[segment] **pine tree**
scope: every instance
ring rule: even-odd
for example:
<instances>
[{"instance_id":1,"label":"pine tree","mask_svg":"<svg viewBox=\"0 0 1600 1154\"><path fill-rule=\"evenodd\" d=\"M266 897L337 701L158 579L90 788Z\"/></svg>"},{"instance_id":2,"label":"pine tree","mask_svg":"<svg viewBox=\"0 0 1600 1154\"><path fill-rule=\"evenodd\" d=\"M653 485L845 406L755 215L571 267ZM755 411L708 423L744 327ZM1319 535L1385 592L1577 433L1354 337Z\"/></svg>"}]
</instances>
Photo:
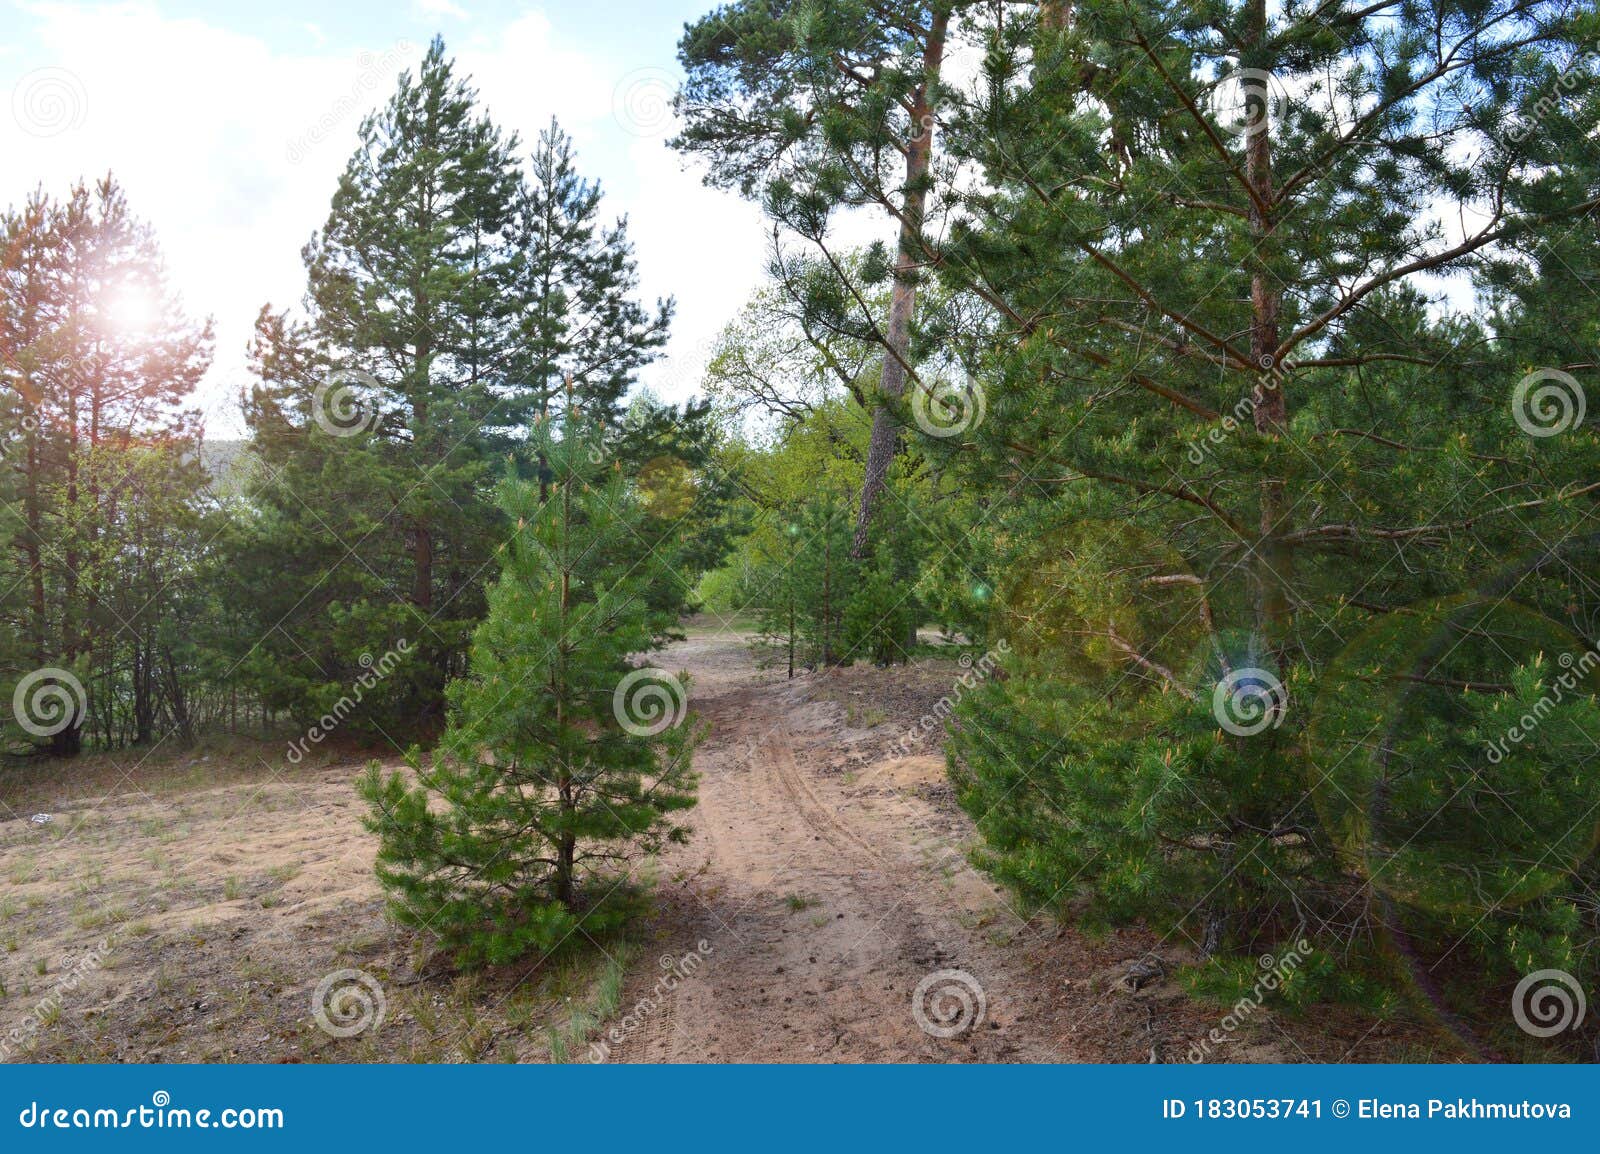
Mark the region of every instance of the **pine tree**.
<instances>
[{"instance_id":1,"label":"pine tree","mask_svg":"<svg viewBox=\"0 0 1600 1154\"><path fill-rule=\"evenodd\" d=\"M599 434L587 420L568 414L538 442L552 473L546 494L533 482L508 478L501 490L501 508L518 529L501 551L502 573L488 594L489 615L473 635L469 675L451 686L451 724L431 764L416 766L416 784L371 770L361 789L373 808L369 825L379 836L378 872L402 921L434 930L465 964L504 962L533 950L548 954L575 932L604 933L629 917L637 889L628 865L687 833L675 818L695 802L691 757L697 734L682 680L631 665L631 658L654 647L672 620L648 606L648 590L663 578L662 566L650 553L626 549L644 516L628 483L616 470L592 461Z\"/></svg>"},{"instance_id":2,"label":"pine tree","mask_svg":"<svg viewBox=\"0 0 1600 1154\"><path fill-rule=\"evenodd\" d=\"M1154 917L1204 952L1262 947L1304 926L1341 949L1427 924L1414 955L1447 949L1440 909L1415 891L1385 907L1385 874L1345 844L1408 770L1437 786L1474 779L1469 754L1423 719L1448 717L1456 737L1484 724L1473 693L1520 703L1561 629L1524 627L1483 607L1452 619L1417 608L1452 595L1510 596L1567 630L1566 652L1600 600L1575 541L1591 538L1597 441L1590 427L1532 436L1513 419L1517 380L1541 362L1511 364L1479 319L1454 315L1428 277L1499 269L1502 285L1522 286L1537 252L1593 216L1592 152L1555 119L1543 131L1509 132L1555 90L1570 113L1594 108L1593 13L1559 3L1417 4L1400 25L1359 5L1171 4L1085 0L1066 19L991 26L985 96L953 113L946 147L985 171L967 201L969 217L934 259L952 289L983 301L988 312L955 340L987 394L987 421L945 455L971 490L999 494L978 553L993 581L996 617L1015 654L1006 673L963 701L951 748L959 795L986 837L985 863L1035 905L1111 922ZM1483 866L1482 931L1517 950L1481 954L1528 968L1583 939L1543 930L1581 918L1583 878L1514 914L1494 903L1503 874ZM1580 813L1590 800L1553 754L1517 767L1518 783ZM1505 840L1471 790L1441 825L1484 860ZM1350 768L1358 812L1321 822L1312 788L1338 764ZM1410 796L1386 818L1389 834L1424 813ZM1529 345L1586 375L1592 356ZM1540 835L1554 832L1545 806L1527 806ZM1437 846L1435 883L1457 865Z\"/></svg>"},{"instance_id":3,"label":"pine tree","mask_svg":"<svg viewBox=\"0 0 1600 1154\"><path fill-rule=\"evenodd\" d=\"M695 585L702 574L723 564L735 536L748 528L747 511L738 503L736 477L717 457L722 438L708 402L690 400L679 407L661 402L646 390L631 401L619 427L606 437L614 462L634 481L643 513L638 542L662 563L668 579L656 583L647 594L651 607L677 619L691 609Z\"/></svg>"},{"instance_id":4,"label":"pine tree","mask_svg":"<svg viewBox=\"0 0 1600 1154\"><path fill-rule=\"evenodd\" d=\"M881 367L852 551L862 557L901 435L891 407L906 394L908 383L920 387L913 356L913 325L922 270L928 266L927 221L948 178L935 159L935 133L945 92L940 80L953 20L974 4L948 0L931 4L742 0L721 6L687 28L678 49L688 80L676 103L686 125L673 147L710 160L708 180L763 200L769 214L814 249L833 284L831 295L879 347ZM866 206L883 211L897 233L893 258L877 247L866 277L857 276L829 233L835 209ZM873 316L864 304L873 283L891 282L888 309Z\"/></svg>"},{"instance_id":5,"label":"pine tree","mask_svg":"<svg viewBox=\"0 0 1600 1154\"><path fill-rule=\"evenodd\" d=\"M635 300L638 276L624 217L606 228L601 221L602 188L578 174L571 139L554 121L540 135L519 193L512 232L515 254L512 284L514 340L505 377L505 395L494 411L494 424L514 431L536 417L548 417L566 395L576 397L586 414L609 421L620 416L621 401L636 373L665 344L673 310L672 301L659 301L651 311Z\"/></svg>"},{"instance_id":6,"label":"pine tree","mask_svg":"<svg viewBox=\"0 0 1600 1154\"><path fill-rule=\"evenodd\" d=\"M247 402L247 416L268 475L256 495L264 507L262 555L317 541L328 563L296 567L282 592L285 617L263 618L258 662L280 703L309 714L319 694L343 692L358 655L383 653L405 635L416 655L395 685L409 688L398 716L425 725L442 713L444 682L460 670L467 637L482 610L480 572L489 559L500 519L484 495L491 469L485 435L513 341L515 255L510 238L519 185L514 137L505 137L479 108L476 93L434 40L415 75L405 73L387 104L361 124L360 143L339 182L325 226L306 247L308 322L301 327L265 310L257 327L256 362L263 381Z\"/></svg>"},{"instance_id":7,"label":"pine tree","mask_svg":"<svg viewBox=\"0 0 1600 1154\"><path fill-rule=\"evenodd\" d=\"M133 213L120 187L110 176L58 199L41 194L0 220L0 376L7 388L2 465L18 499L5 512L12 553L5 571L5 615L20 643L6 661L13 684L39 670L67 670L71 713L46 725L50 753L70 757L90 738L109 745L156 737L158 715L188 731L170 649L156 636L168 627L162 619L209 539L203 530L198 416L182 407L210 363L211 325L190 322L167 282L155 236ZM135 586L146 593L135 614L125 597Z\"/></svg>"},{"instance_id":8,"label":"pine tree","mask_svg":"<svg viewBox=\"0 0 1600 1154\"><path fill-rule=\"evenodd\" d=\"M757 645L772 660L783 663L790 677L799 668L813 669L851 660L852 655L846 638L845 613L857 588L860 565L850 556L851 507L840 493L819 493L798 500L793 508L772 519L760 551L762 563L755 576L755 604L759 607Z\"/></svg>"},{"instance_id":9,"label":"pine tree","mask_svg":"<svg viewBox=\"0 0 1600 1154\"><path fill-rule=\"evenodd\" d=\"M311 326L263 309L251 351L260 383L243 402L252 434L245 511L227 545L233 559L229 568L251 593L240 605L244 615L236 633L248 641L234 658L242 678L270 708L307 721L320 717L364 671L360 660L395 651L400 640L419 645L425 634L437 645L451 637L447 630L419 615L406 594L412 562L404 529L396 523L395 500L416 483L416 473L405 466L402 447L359 427L349 433L325 416L319 422L317 390L333 379L334 363L318 347ZM442 706L442 689L435 672L405 661L346 723L354 735L397 736L427 728Z\"/></svg>"},{"instance_id":10,"label":"pine tree","mask_svg":"<svg viewBox=\"0 0 1600 1154\"><path fill-rule=\"evenodd\" d=\"M917 631L926 611L920 593L923 557L931 530L928 518L914 507L915 495L913 485L892 483L883 490L883 507L875 518L876 530L849 590L844 612L844 660L868 660L879 666L908 662L917 644Z\"/></svg>"},{"instance_id":11,"label":"pine tree","mask_svg":"<svg viewBox=\"0 0 1600 1154\"><path fill-rule=\"evenodd\" d=\"M252 495L260 515L239 543L241 567L255 572L290 551L303 561L266 585L246 669L273 706L314 718L361 673L360 656L389 652L404 637L413 654L364 703L353 725L387 733L434 731L443 722L445 683L462 672L470 630L483 615L485 574L505 526L490 497L495 458L513 453L526 473L543 467L525 441L526 426L551 412L553 398L565 389L590 416L614 426L622 394L665 341L671 302L647 309L635 299L638 277L625 222L601 223L601 188L578 175L570 140L555 124L540 135L525 177L514 159L518 141L499 132L480 108L476 94L435 40L415 76L404 75L390 101L362 126L361 143L340 181L326 225L305 250L309 284L306 322L263 309L253 352L260 383L245 402L256 456L265 466Z\"/></svg>"}]
</instances>

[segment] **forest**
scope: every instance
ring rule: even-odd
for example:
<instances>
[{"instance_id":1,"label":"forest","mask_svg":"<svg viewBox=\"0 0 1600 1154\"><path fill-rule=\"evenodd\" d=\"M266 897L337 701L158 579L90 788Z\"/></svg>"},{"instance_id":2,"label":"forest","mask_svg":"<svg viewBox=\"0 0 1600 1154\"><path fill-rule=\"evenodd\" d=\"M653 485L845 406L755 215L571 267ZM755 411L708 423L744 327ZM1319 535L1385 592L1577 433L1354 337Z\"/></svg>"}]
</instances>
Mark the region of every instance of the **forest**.
<instances>
[{"instance_id":1,"label":"forest","mask_svg":"<svg viewBox=\"0 0 1600 1154\"><path fill-rule=\"evenodd\" d=\"M1382 1060L1592 1061L1600 1036L1583 1007L1600 980L1600 443L1585 395L1600 379L1600 11L1576 0L936 0L732 0L682 27L666 150L702 180L759 210L762 281L712 343L691 396L663 396L639 382L671 340L679 301L646 298L634 238L557 118L528 140L503 126L443 38L419 51L367 116L302 258L304 298L260 303L237 401L243 435L211 435L194 398L217 353L216 320L173 285L159 237L114 172L36 191L0 216L0 798L20 837L78 837L67 798L107 800L148 764L194 766L193 789L314 771L345 794L374 936L422 980L482 985L603 957L597 1007L551 1032L551 1059L635 1045L663 995L631 959L678 952L672 988L706 982L731 1020L743 908L691 878L714 863L794 926L824 934L898 898L822 899L829 857L894 860L913 794L952 836L925 891L906 985L882 996L920 1047L1035 1003L971 972L1028 968L1063 935L1129 990L1178 989L1163 1030L1095 1061L1242 1061L1207 1026L1260 1009L1303 1046L1263 1060L1333 1059L1305 1036L1386 1039ZM754 882L774 797L792 796L829 850L785 880ZM32 849L12 839L2 923L46 902ZM769 1052L754 1038L709 1060L900 1060L919 1051ZM25 972L13 936L0 1001L27 1016L50 979ZM969 884L1022 929L999 945L957 911ZM918 782L847 829L858 777ZM1063 1028L969 1060L1079 1055ZM130 890L104 902L161 934L166 908ZM273 907L244 879L225 903Z\"/></svg>"}]
</instances>

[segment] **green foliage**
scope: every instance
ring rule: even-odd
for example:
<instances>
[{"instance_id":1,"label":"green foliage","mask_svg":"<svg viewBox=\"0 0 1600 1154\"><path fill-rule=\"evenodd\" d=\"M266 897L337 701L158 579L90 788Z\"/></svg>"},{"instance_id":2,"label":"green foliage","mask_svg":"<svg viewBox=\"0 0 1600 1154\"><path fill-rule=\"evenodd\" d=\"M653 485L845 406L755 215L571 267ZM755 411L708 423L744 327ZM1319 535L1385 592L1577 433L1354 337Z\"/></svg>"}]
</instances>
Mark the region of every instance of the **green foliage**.
<instances>
[{"instance_id":1,"label":"green foliage","mask_svg":"<svg viewBox=\"0 0 1600 1154\"><path fill-rule=\"evenodd\" d=\"M109 177L91 186L77 185L61 200L40 193L0 218L0 433L0 540L6 545L0 565L0 679L8 702L21 706L9 715L5 736L9 748L73 756L86 742L111 747L173 735L185 740L216 703L216 665L207 663L196 640L228 613L198 583L213 567L221 517L206 489L197 416L183 408L211 360L211 329L186 319L166 280L160 252L151 231L134 216L119 186Z\"/></svg>"},{"instance_id":2,"label":"green foliage","mask_svg":"<svg viewBox=\"0 0 1600 1154\"><path fill-rule=\"evenodd\" d=\"M737 537L748 528L749 508L738 500L737 478L722 461L723 436L708 402L690 401L679 407L662 403L646 392L632 400L610 447L617 467L630 477L644 517L631 548L645 548L661 566L660 578L646 593L651 607L676 618L692 607L695 587L702 574L722 564Z\"/></svg>"},{"instance_id":3,"label":"green foliage","mask_svg":"<svg viewBox=\"0 0 1600 1154\"><path fill-rule=\"evenodd\" d=\"M925 617L925 608L920 595L922 561L927 551L926 520L913 505L916 494L904 484L905 493L891 490L875 520L869 555L860 563L844 614L845 652L849 658L867 659L880 666L906 662L915 648L917 629Z\"/></svg>"},{"instance_id":4,"label":"green foliage","mask_svg":"<svg viewBox=\"0 0 1600 1154\"><path fill-rule=\"evenodd\" d=\"M648 590L663 578L661 561L632 547L645 516L621 475L592 461L599 434L571 415L538 443L552 474L546 486L510 478L501 488L502 511L519 528L501 551L502 573L488 594L489 614L474 634L469 675L451 684L451 723L434 757L413 763L415 782L372 769L360 786L373 811L368 825L380 836L378 871L400 920L436 932L463 964L500 963L533 951L548 953L574 932L600 933L622 924L636 909L635 861L686 834L675 817L695 803L691 756L696 737L681 680L634 670L629 657L654 647L673 620L648 604ZM639 712L641 691L667 706L665 712Z\"/></svg>"},{"instance_id":5,"label":"green foliage","mask_svg":"<svg viewBox=\"0 0 1600 1154\"><path fill-rule=\"evenodd\" d=\"M110 180L6 213L0 255L0 698L37 670L86 691L58 732L6 731L17 751L157 741L236 711L335 717L380 655L396 654L347 720L353 735L445 732L433 756L362 782L396 914L438 932L464 963L500 962L621 923L638 893L626 868L684 833L695 726L636 724L617 696L694 605L757 617L763 656L796 669L910 657L919 625L935 620L978 652L1006 643L1004 667L961 695L948 742L951 778L984 839L978 860L1027 905L1093 926L1151 924L1199 953L1192 988L1227 1001L1254 995L1262 955L1310 942L1272 999L1297 1009L1334 996L1389 1013L1401 992L1485 1052L1537 1053L1504 1012L1517 976L1548 968L1600 983L1596 878L1599 435L1580 410L1596 394L1598 14L1558 0L1411 3L1402 18L1351 4L1097 0L1030 6L736 0L684 29L681 151L707 161L709 181L759 200L774 223L769 283L721 334L707 371L706 399L676 407L628 392L665 341L673 302L639 303L633 250L555 124L523 163L436 41L361 132L306 261L305 319L264 308L257 322L245 458L208 489L197 422L183 407L210 360L210 329L186 321L162 278L158 250ZM861 208L892 217L898 242L840 250L834 225ZM976 84L939 73L946 37L982 47ZM929 428L929 394L944 388L979 403L951 427ZM657 701L681 698L681 679L648 673ZM118 291L149 312L128 325Z\"/></svg>"},{"instance_id":6,"label":"green foliage","mask_svg":"<svg viewBox=\"0 0 1600 1154\"><path fill-rule=\"evenodd\" d=\"M788 519L768 522L757 544L758 646L767 650L767 660L784 666L791 677L797 670L848 662L851 654L845 632L845 614L856 589L859 566L848 556L853 513L842 497L822 495L803 502Z\"/></svg>"},{"instance_id":7,"label":"green foliage","mask_svg":"<svg viewBox=\"0 0 1600 1154\"><path fill-rule=\"evenodd\" d=\"M485 611L484 576L507 527L491 498L493 475L508 454L522 476L544 476L549 467L526 442L526 427L568 402L611 428L602 455L617 447L623 392L666 340L670 301L648 310L633 299L638 275L623 221L607 226L600 219L600 188L578 175L570 139L554 124L541 133L524 174L516 162L517 139L500 134L436 40L415 76L405 74L387 105L366 120L323 229L306 249L310 320L302 326L264 308L253 351L260 384L245 401L253 451L263 471L249 498L252 514L236 543L238 570L255 576L253 645L242 667L269 705L310 720L348 692L363 654L376 658L406 639L410 653L352 718L350 733L433 734L443 721L445 683L464 672L467 639ZM658 605L682 604L696 572L651 593ZM685 548L677 562L690 570L716 551L717 537L706 533L699 555ZM703 433L689 414L682 434L692 466ZM650 532L666 541L674 525L650 522ZM264 580L287 553L298 563Z\"/></svg>"},{"instance_id":8,"label":"green foliage","mask_svg":"<svg viewBox=\"0 0 1600 1154\"><path fill-rule=\"evenodd\" d=\"M1489 1051L1517 1032L1504 1011L1517 976L1544 965L1593 979L1595 923L1586 892L1593 824L1560 825L1594 804L1580 773L1594 719L1587 688L1542 718L1539 734L1491 763L1487 743L1549 690L1553 655L1592 649L1600 597L1587 576L1600 440L1587 424L1530 432L1518 388L1533 368L1557 368L1593 396L1592 318L1572 304L1591 280L1593 149L1577 143L1600 98L1592 55L1595 17L1560 4L1422 5L1407 25L1452 29L1441 42L1370 15L1244 3L1206 6L1088 2L1072 6L1072 19L987 25L986 83L953 108L945 147L984 170L947 242L929 251L950 290L993 306L949 326L944 337L987 397L987 420L964 435L918 446L932 467L953 469L981 512L960 566L940 561L942 610L1011 643L1007 673L963 700L951 740L952 776L985 838L984 862L1031 906L1109 924L1149 919L1206 954L1265 952L1305 935L1335 963L1305 979L1326 997L1402 988ZM1422 273L1476 273L1491 307L1463 317L1431 297ZM1499 204L1461 237L1437 222ZM1222 720L1238 704L1264 725L1240 734ZM1453 594L1474 608L1454 617L1435 608Z\"/></svg>"},{"instance_id":9,"label":"green foliage","mask_svg":"<svg viewBox=\"0 0 1600 1154\"><path fill-rule=\"evenodd\" d=\"M250 666L267 701L305 718L348 687L357 654L382 654L407 637L414 656L367 713L404 732L438 719L446 678L460 672L466 640L483 607L479 573L503 529L486 493L491 448L483 431L497 403L493 388L513 347L516 253L508 238L520 185L515 148L479 110L475 93L434 41L415 76L406 73L386 106L362 122L359 146L341 178L326 223L305 250L310 320L301 326L263 308L252 353L261 382L247 399L246 415L265 474L251 501L261 511L242 543L241 564L253 570L288 552L302 561L265 589Z\"/></svg>"},{"instance_id":10,"label":"green foliage","mask_svg":"<svg viewBox=\"0 0 1600 1154\"><path fill-rule=\"evenodd\" d=\"M516 214L511 230L511 289L506 303L513 316L506 358L497 364L493 389L497 400L489 420L516 444L525 423L559 408L569 390L589 416L609 422L618 414L635 374L665 344L673 310L672 301L658 301L652 311L633 299L639 278L624 219L606 226L600 218L602 187L579 176L571 139L554 121L540 134L516 200Z\"/></svg>"}]
</instances>

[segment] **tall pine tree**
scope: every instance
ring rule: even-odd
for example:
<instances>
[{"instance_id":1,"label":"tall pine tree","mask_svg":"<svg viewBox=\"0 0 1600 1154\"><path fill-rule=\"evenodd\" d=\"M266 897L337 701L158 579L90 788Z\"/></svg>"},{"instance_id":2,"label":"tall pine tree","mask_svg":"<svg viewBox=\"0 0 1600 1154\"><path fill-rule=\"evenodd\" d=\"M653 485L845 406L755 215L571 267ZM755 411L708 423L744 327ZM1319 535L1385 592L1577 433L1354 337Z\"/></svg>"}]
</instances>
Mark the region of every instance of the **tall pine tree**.
<instances>
[{"instance_id":1,"label":"tall pine tree","mask_svg":"<svg viewBox=\"0 0 1600 1154\"><path fill-rule=\"evenodd\" d=\"M265 309L257 325L256 368L262 382L246 403L256 455L265 466L252 495L260 516L239 544L241 567L257 571L289 549L305 561L263 593L249 669L273 705L314 717L341 696L369 659L407 639L413 656L363 703L363 721L383 729L434 729L443 719L445 683L463 671L467 639L482 613L492 551L506 527L491 498L494 461L512 452L531 473L539 464L524 442L528 425L551 412L552 397L568 387L584 411L611 424L623 393L665 340L671 302L647 309L635 300L637 273L624 221L602 225L600 189L577 174L569 139L554 124L539 137L526 178L516 160L517 141L497 131L436 40L415 75L405 74L389 102L362 125L361 143L340 181L327 223L305 250L309 284L304 321Z\"/></svg>"},{"instance_id":2,"label":"tall pine tree","mask_svg":"<svg viewBox=\"0 0 1600 1154\"><path fill-rule=\"evenodd\" d=\"M852 548L857 557L868 551L871 524L901 438L893 408L918 380L912 339L918 292L926 265L927 221L948 181L934 153L944 91L941 76L953 21L974 3L949 0L932 3L813 2L809 0L741 0L719 7L686 28L678 53L689 78L675 104L686 124L673 146L709 161L708 180L762 199L770 215L815 251L817 272L832 283L830 292L813 296L810 304L823 307L822 327L844 325L862 330L882 353L874 416ZM868 207L883 212L897 235L892 258L878 245L863 270L853 269L830 232L834 212L844 207ZM890 282L889 306L879 314L867 304L873 283Z\"/></svg>"},{"instance_id":3,"label":"tall pine tree","mask_svg":"<svg viewBox=\"0 0 1600 1154\"><path fill-rule=\"evenodd\" d=\"M1412 952L1431 964L1460 939L1497 975L1578 954L1584 880L1553 888L1518 848L1514 870L1497 857L1513 812L1484 794L1483 737L1532 695L1555 646L1577 653L1600 592L1569 545L1592 536L1596 438L1589 427L1528 431L1517 380L1539 363L1508 364L1477 319L1455 315L1434 278L1498 268L1505 284L1523 285L1531 254L1595 212L1591 167L1558 117L1523 132L1551 91L1572 111L1595 106L1594 13L1563 3L1413 4L1402 22L1363 5L1175 4L1085 0L1067 18L993 25L985 96L954 115L949 148L984 171L967 198L968 220L929 261L989 310L960 340L989 397L987 423L942 447L972 488L1004 493L991 521L997 609L1017 655L1008 674L965 700L952 748L961 798L988 839L987 863L1032 903L1114 920L1156 916L1205 952L1254 947L1302 927L1339 947L1424 925ZM1566 846L1556 812L1584 813L1592 791L1562 767L1588 722L1552 728L1507 778L1530 803L1510 805L1547 845ZM1401 854L1406 820L1422 821L1420 777L1451 802L1438 824L1474 855L1483 900L1468 912L1443 898L1462 859L1437 848L1431 891L1393 881L1419 872ZM1358 801L1353 809L1314 804L1329 776ZM1510 596L1547 618L1537 629L1491 605ZM1542 900L1509 910L1531 888Z\"/></svg>"},{"instance_id":4,"label":"tall pine tree","mask_svg":"<svg viewBox=\"0 0 1600 1154\"><path fill-rule=\"evenodd\" d=\"M624 217L607 226L601 219L602 188L579 175L570 138L555 122L541 132L519 195L512 234L515 246L512 286L513 340L504 385L507 400L496 407L494 423L515 430L539 417L548 418L568 392L579 399L586 414L609 421L619 416L622 399L637 373L665 343L673 310L672 300L658 301L652 311L635 300L638 276Z\"/></svg>"}]
</instances>

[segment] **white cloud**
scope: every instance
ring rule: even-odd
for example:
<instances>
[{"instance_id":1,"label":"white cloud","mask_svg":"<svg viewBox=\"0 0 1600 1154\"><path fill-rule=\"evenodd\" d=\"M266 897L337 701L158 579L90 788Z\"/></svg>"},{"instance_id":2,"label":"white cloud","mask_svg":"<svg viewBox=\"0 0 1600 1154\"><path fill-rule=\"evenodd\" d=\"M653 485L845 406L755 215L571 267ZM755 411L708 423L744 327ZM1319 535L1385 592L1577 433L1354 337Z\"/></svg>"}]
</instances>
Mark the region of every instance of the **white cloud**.
<instances>
[{"instance_id":1,"label":"white cloud","mask_svg":"<svg viewBox=\"0 0 1600 1154\"><path fill-rule=\"evenodd\" d=\"M445 16L459 20L466 20L470 18L467 12L451 0L414 0L413 8L421 14L431 16Z\"/></svg>"},{"instance_id":2,"label":"white cloud","mask_svg":"<svg viewBox=\"0 0 1600 1154\"><path fill-rule=\"evenodd\" d=\"M256 311L269 300L280 306L296 302L304 289L299 249L325 215L328 197L354 140L361 110L378 102L393 84L393 73L362 80L365 73L402 62L393 45L379 45L362 59L274 54L261 41L190 19L168 19L139 4L92 9L53 7L39 9L40 56L77 79L83 102L78 127L50 136L31 135L14 117L0 121L0 151L10 158L0 178L0 196L14 204L37 184L60 194L75 180L114 172L135 211L155 228L172 278L192 315L213 315L217 322L217 359L199 395L214 434L238 432L235 398L245 379L244 349ZM295 151L295 142L315 133L318 142Z\"/></svg>"},{"instance_id":3,"label":"white cloud","mask_svg":"<svg viewBox=\"0 0 1600 1154\"><path fill-rule=\"evenodd\" d=\"M217 318L217 359L199 395L213 437L241 433L235 396L246 381L244 348L261 304L297 305L305 288L299 249L323 220L339 173L355 144L360 117L387 98L401 68L413 68L425 45L375 40L356 53L325 51L313 40L288 50L202 20L169 17L144 4L130 3L90 8L48 5L28 9L37 26L25 52L4 57L0 90L8 92L36 68L62 69L70 80L68 130L43 137L0 110L0 203L18 204L36 185L60 193L74 180L115 172L134 209L157 230L172 277L191 313ZM693 391L708 343L761 277L763 231L759 211L731 195L707 189L663 143L667 133L642 138L622 126L613 112L618 88L639 62L607 59L603 49L563 42L544 13L533 10L490 32L481 24L451 47L461 72L471 74L496 121L529 143L554 113L577 142L584 174L605 180L607 214L629 214L647 297L675 295L680 303L670 362L647 370L645 381L676 400Z\"/></svg>"},{"instance_id":4,"label":"white cloud","mask_svg":"<svg viewBox=\"0 0 1600 1154\"><path fill-rule=\"evenodd\" d=\"M630 231L640 258L642 287L649 297L676 296L678 309L672 337L664 358L643 373L643 382L667 400L680 401L695 391L715 338L748 298L762 276L765 252L762 241L765 225L759 208L730 194L703 189L698 172L685 169L682 159L656 139L639 139L629 152L640 178L640 190L616 206L628 211Z\"/></svg>"}]
</instances>

